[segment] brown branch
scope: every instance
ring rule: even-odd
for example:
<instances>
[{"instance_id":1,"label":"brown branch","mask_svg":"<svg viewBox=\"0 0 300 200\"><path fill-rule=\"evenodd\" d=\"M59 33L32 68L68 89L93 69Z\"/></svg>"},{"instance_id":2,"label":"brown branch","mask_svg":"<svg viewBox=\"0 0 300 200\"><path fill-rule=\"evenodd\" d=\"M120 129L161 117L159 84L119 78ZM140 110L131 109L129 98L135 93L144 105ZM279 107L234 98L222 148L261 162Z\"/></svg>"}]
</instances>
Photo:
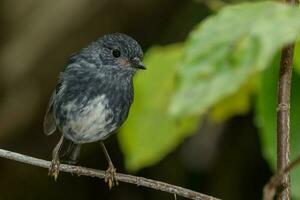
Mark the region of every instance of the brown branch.
<instances>
[{"instance_id":1,"label":"brown branch","mask_svg":"<svg viewBox=\"0 0 300 200\"><path fill-rule=\"evenodd\" d=\"M280 68L278 86L278 94L277 117L277 172L285 171L283 170L288 167L289 163L290 151L290 144L289 140L290 134L290 97L291 85L292 69L294 49L295 44L291 44L283 48L281 55ZM290 200L290 190L289 183L290 185L289 170L280 178L280 185L278 193L278 200ZM298 0L286 0L286 4L287 3L291 5L296 5L298 2Z\"/></svg>"},{"instance_id":2,"label":"brown branch","mask_svg":"<svg viewBox=\"0 0 300 200\"><path fill-rule=\"evenodd\" d=\"M293 169L298 165L300 164L300 155L298 155L298 157L294 160L283 170L276 174L272 176L268 183L264 186L263 193L263 200L271 200L274 198L276 189L280 186L282 178L289 172Z\"/></svg>"},{"instance_id":3,"label":"brown branch","mask_svg":"<svg viewBox=\"0 0 300 200\"><path fill-rule=\"evenodd\" d=\"M116 177L119 182L124 182L157 190L170 193L176 195L191 199L202 200L220 200L220 199L210 196L203 194L187 189L177 186L162 182L140 177L120 173L116 173ZM51 163L48 161L17 153L1 149L0 150L0 157L5 158L16 161L44 168L49 168ZM59 170L63 172L67 172L69 173L76 174L79 176L84 175L82 176L96 177L102 179L106 177L105 171L71 165L61 164Z\"/></svg>"},{"instance_id":4,"label":"brown branch","mask_svg":"<svg viewBox=\"0 0 300 200\"><path fill-rule=\"evenodd\" d=\"M284 48L282 51L280 66L280 70L278 86L278 94L277 117L277 171L279 172L283 170L287 167L289 163L290 151L290 144L289 140L290 134L290 93L291 85L292 67L294 46L293 44ZM280 183L280 187L278 193L278 199L290 200L290 196L289 185L290 181L288 172L281 177Z\"/></svg>"}]
</instances>

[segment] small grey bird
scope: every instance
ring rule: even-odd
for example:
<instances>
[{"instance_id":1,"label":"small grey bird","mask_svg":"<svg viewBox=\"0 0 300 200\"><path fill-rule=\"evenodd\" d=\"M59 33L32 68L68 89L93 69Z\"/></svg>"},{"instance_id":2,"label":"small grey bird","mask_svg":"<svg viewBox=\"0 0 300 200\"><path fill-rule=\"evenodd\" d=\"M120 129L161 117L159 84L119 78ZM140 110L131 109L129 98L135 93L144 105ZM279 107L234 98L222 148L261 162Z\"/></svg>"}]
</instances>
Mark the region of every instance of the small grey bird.
<instances>
[{"instance_id":1,"label":"small grey bird","mask_svg":"<svg viewBox=\"0 0 300 200\"><path fill-rule=\"evenodd\" d=\"M60 76L59 82L50 99L44 120L44 134L49 135L55 132L56 128L62 133L62 137L54 149L52 156L53 160L48 174L57 178L59 171L60 160L67 163L76 163L79 155L81 144L100 141L108 162L108 179L110 187L116 183L115 174L116 170L108 154L103 142L109 136L123 124L127 117L134 97L133 88L133 77L138 69L146 69L142 62L143 56L143 52L139 44L132 38L124 34L118 33L106 35L81 50L77 53L71 56L66 67Z\"/></svg>"}]
</instances>

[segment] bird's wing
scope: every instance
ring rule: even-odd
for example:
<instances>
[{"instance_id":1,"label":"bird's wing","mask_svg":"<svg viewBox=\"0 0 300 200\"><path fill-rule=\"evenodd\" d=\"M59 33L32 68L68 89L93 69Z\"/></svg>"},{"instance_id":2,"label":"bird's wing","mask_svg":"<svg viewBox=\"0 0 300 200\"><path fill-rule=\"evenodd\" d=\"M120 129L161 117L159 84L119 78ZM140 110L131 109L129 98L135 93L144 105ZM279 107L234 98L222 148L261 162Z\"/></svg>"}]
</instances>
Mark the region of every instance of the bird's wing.
<instances>
[{"instance_id":1,"label":"bird's wing","mask_svg":"<svg viewBox=\"0 0 300 200\"><path fill-rule=\"evenodd\" d=\"M44 127L44 132L46 135L50 135L55 132L56 128L56 125L53 110L53 105L56 95L56 90L55 90L52 95L48 104L48 107L44 118L43 129Z\"/></svg>"},{"instance_id":2,"label":"bird's wing","mask_svg":"<svg viewBox=\"0 0 300 200\"><path fill-rule=\"evenodd\" d=\"M56 88L52 94L52 95L49 101L47 110L45 115L43 124L44 132L46 135L50 135L54 133L56 129L56 125L54 116L53 107L54 102L58 93L62 86L62 80L60 80L56 87Z\"/></svg>"}]
</instances>

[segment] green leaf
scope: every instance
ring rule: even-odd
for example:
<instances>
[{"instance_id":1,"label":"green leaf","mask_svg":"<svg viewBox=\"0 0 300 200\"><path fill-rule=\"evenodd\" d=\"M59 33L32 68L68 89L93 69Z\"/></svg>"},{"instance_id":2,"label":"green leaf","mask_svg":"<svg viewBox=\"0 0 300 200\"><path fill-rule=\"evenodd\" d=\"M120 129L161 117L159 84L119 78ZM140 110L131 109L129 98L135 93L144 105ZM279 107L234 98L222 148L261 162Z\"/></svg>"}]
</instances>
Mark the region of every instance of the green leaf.
<instances>
[{"instance_id":1,"label":"green leaf","mask_svg":"<svg viewBox=\"0 0 300 200\"><path fill-rule=\"evenodd\" d=\"M256 76L255 78L251 78L243 85L240 88L237 92L229 96L224 98L219 102L215 105L214 105L210 114L212 119L216 122L221 122L226 120L234 116L239 115L245 114L250 110L251 106L251 98L255 90Z\"/></svg>"},{"instance_id":2,"label":"green leaf","mask_svg":"<svg viewBox=\"0 0 300 200\"><path fill-rule=\"evenodd\" d=\"M277 85L279 70L279 55L276 61L271 65L273 66L269 68L261 75L258 90L257 98L256 111L257 115L256 122L260 130L260 135L262 146L263 155L273 169L276 169L276 154L277 150L276 139L276 118L277 96ZM300 152L300 108L299 104L300 100L300 95L299 91L300 85L300 75L295 73L294 73L292 78L291 103L291 130L290 128L291 135L290 139L291 145L291 160L295 158ZM292 194L300 200L300 167L293 169L291 176L291 182Z\"/></svg>"},{"instance_id":3,"label":"green leaf","mask_svg":"<svg viewBox=\"0 0 300 200\"><path fill-rule=\"evenodd\" d=\"M294 62L295 70L299 75L300 73L300 41L296 44L295 48L294 57Z\"/></svg>"},{"instance_id":4,"label":"green leaf","mask_svg":"<svg viewBox=\"0 0 300 200\"><path fill-rule=\"evenodd\" d=\"M182 58L183 44L177 44L164 47L156 47L151 49L146 53L144 61L149 70L138 73L135 79L135 100L131 109L128 119L121 130L119 137L120 144L125 156L125 162L128 169L133 171L156 163L172 150L197 126L198 118L175 119L170 116L167 110L171 95L173 91L175 75L178 67L178 63Z\"/></svg>"},{"instance_id":5,"label":"green leaf","mask_svg":"<svg viewBox=\"0 0 300 200\"><path fill-rule=\"evenodd\" d=\"M220 13L206 20L194 30L187 40L186 47L185 58L178 72L179 83L176 92L173 97L170 108L170 112L176 116L184 116L204 113L212 106L224 98L234 93L251 77L266 68L280 48L294 40L300 31L300 9L275 2L263 2L259 3L245 3L233 6L229 6L222 9Z\"/></svg>"}]
</instances>

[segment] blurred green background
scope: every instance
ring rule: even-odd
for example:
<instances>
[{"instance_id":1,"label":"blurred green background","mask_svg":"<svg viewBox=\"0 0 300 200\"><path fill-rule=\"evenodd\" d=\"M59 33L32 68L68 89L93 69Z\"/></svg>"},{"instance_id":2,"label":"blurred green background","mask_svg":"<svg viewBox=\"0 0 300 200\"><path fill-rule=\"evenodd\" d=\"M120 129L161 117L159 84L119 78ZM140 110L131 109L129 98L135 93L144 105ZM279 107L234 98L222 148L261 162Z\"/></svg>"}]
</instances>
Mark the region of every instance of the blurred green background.
<instances>
[{"instance_id":1,"label":"blurred green background","mask_svg":"<svg viewBox=\"0 0 300 200\"><path fill-rule=\"evenodd\" d=\"M210 0L64 0L45 1L31 0L1 0L0 5L1 12L0 21L1 28L0 35L0 148L18 152L45 159L50 159L52 150L60 137L60 133L47 137L42 132L42 123L48 100L62 70L70 55L106 33L115 32L127 33L139 41L145 52L144 61L149 70L138 73L135 79L135 100L126 123L117 133L106 140L106 145L118 171L160 180L221 198L233 200L261 199L263 185L267 182L276 167L276 103L278 71L281 48L295 40L300 32L300 9L289 7L274 1ZM119 199L126 200L175 199L172 195L123 183L109 191L104 182L94 178L73 176L62 172L56 182L47 175L47 170L6 160L0 158L0 200L73 199ZM300 43L296 47L292 85L291 112L291 157L293 158L299 153L300 132ZM79 165L102 169L106 169L106 162L99 143L83 145ZM292 172L292 191L293 199L300 199L300 167Z\"/></svg>"}]
</instances>

